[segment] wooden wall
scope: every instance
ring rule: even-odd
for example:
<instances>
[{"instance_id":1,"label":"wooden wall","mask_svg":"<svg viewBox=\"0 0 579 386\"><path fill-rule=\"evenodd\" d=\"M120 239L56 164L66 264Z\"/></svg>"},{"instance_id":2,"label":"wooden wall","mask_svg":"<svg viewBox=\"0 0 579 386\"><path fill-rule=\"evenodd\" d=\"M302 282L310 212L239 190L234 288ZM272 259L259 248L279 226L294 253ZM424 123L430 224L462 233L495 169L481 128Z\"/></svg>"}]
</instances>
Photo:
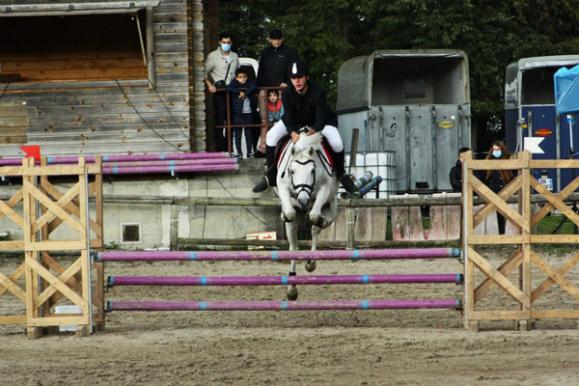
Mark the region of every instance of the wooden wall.
<instances>
[{"instance_id":1,"label":"wooden wall","mask_svg":"<svg viewBox=\"0 0 579 386\"><path fill-rule=\"evenodd\" d=\"M40 80L26 83L0 83L0 156L21 155L17 143L41 144L44 155L67 154L95 154L184 151L202 151L206 149L204 113L205 104L202 80L203 45L202 0L162 0L154 12L156 76L156 89L150 90L144 77L140 81L138 76L125 76L125 80L102 80L97 77L78 81L73 80L48 82ZM0 0L0 5L52 3L45 0ZM144 69L137 65L135 74ZM39 19L30 16L31 23ZM0 47L0 66L3 61ZM144 19L141 24L144 33L145 24ZM70 2L58 0L57 4ZM65 67L63 73L68 74Z\"/></svg>"}]
</instances>

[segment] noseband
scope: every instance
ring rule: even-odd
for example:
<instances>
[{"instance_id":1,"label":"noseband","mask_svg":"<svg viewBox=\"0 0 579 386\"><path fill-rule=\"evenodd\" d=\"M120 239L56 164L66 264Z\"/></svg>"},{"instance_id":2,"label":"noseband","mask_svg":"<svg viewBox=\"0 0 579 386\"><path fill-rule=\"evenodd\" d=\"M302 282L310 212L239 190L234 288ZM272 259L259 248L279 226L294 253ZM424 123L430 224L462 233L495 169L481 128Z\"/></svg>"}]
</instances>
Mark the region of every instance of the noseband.
<instances>
[{"instance_id":1,"label":"noseband","mask_svg":"<svg viewBox=\"0 0 579 386\"><path fill-rule=\"evenodd\" d=\"M293 174L290 173L290 176L292 189L290 193L290 196L296 199L301 192L305 192L308 196L310 200L311 200L315 184L315 180L316 176L315 171L315 162L311 159L303 162L302 161L294 160L294 161L301 165L305 165L309 163L314 163L314 173L313 180L312 184L295 184L293 178Z\"/></svg>"}]
</instances>

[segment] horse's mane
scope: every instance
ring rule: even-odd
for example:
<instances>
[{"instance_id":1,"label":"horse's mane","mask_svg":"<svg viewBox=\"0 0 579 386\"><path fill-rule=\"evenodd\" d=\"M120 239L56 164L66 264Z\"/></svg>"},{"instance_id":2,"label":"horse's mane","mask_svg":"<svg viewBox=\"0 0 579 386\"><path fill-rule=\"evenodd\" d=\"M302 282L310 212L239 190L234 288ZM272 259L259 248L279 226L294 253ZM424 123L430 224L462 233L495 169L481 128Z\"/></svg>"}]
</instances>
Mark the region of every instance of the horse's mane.
<instances>
[{"instance_id":1,"label":"horse's mane","mask_svg":"<svg viewBox=\"0 0 579 386\"><path fill-rule=\"evenodd\" d=\"M298 140L294 145L297 149L302 150L306 149L309 147L313 147L315 148L321 146L322 138L321 133L317 132L311 135L306 135L305 133L301 133L299 138Z\"/></svg>"}]
</instances>

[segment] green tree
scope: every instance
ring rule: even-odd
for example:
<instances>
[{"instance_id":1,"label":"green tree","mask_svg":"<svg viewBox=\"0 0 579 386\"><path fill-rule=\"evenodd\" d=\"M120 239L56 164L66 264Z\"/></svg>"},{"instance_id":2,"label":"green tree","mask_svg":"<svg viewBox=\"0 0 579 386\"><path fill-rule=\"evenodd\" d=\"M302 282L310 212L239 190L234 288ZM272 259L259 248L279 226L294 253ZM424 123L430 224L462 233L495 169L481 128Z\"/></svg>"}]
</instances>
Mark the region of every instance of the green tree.
<instances>
[{"instance_id":1,"label":"green tree","mask_svg":"<svg viewBox=\"0 0 579 386\"><path fill-rule=\"evenodd\" d=\"M244 55L256 57L266 44L268 31L274 26L283 28L287 43L297 49L301 56L310 63L313 77L328 88L330 97L335 100L337 72L343 62L355 56L366 55L378 49L409 49L448 48L465 50L469 57L472 110L476 117L483 118L492 114L502 116L502 98L505 68L511 62L523 57L579 53L579 7L576 0L515 0L511 1L489 0L364 0L360 1L346 0L289 0L266 1L253 0L240 2L223 2L221 8L222 24L235 34L238 50Z\"/></svg>"}]
</instances>

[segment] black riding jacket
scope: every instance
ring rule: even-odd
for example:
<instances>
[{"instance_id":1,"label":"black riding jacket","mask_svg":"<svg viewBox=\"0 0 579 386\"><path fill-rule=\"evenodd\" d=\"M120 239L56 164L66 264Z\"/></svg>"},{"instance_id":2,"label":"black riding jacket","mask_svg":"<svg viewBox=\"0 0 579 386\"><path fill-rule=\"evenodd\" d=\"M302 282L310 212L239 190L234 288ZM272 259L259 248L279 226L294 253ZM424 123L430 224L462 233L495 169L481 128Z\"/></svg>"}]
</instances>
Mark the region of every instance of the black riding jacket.
<instances>
[{"instance_id":1,"label":"black riding jacket","mask_svg":"<svg viewBox=\"0 0 579 386\"><path fill-rule=\"evenodd\" d=\"M278 48L274 48L270 45L263 50L260 57L257 81L258 87L276 87L283 83L289 84L288 75L288 70L290 63L297 61L299 58L297 53L294 49L283 44Z\"/></svg>"},{"instance_id":2,"label":"black riding jacket","mask_svg":"<svg viewBox=\"0 0 579 386\"><path fill-rule=\"evenodd\" d=\"M286 127L289 133L293 132L299 132L300 127L309 126L319 132L327 125L337 126L337 119L336 115L326 104L326 94L314 81L308 81L308 89L304 95L299 95L293 86L289 86L282 92L282 100L284 109L284 113L282 120Z\"/></svg>"}]
</instances>

